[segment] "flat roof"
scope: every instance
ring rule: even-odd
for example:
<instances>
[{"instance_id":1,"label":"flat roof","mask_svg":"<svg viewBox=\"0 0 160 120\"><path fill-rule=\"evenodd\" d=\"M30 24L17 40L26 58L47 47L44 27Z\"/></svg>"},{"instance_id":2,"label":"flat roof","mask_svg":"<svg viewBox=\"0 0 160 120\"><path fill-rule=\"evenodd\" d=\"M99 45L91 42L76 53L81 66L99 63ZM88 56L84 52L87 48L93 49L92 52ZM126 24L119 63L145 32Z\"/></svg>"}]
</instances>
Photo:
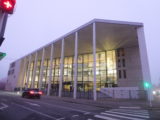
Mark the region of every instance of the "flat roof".
<instances>
[{"instance_id":1,"label":"flat roof","mask_svg":"<svg viewBox=\"0 0 160 120\"><path fill-rule=\"evenodd\" d=\"M81 25L81 26L69 32L58 38L43 46L24 56L16 60L16 61L25 57L31 54L32 54L37 51L41 50L41 49L46 47L52 44L53 44L58 41L63 39L72 34L90 25L94 23L100 23L113 24L124 25L128 25L138 27L143 27L143 23L136 22L132 22L122 21L112 20L98 19L94 19L90 21L85 24Z\"/></svg>"}]
</instances>

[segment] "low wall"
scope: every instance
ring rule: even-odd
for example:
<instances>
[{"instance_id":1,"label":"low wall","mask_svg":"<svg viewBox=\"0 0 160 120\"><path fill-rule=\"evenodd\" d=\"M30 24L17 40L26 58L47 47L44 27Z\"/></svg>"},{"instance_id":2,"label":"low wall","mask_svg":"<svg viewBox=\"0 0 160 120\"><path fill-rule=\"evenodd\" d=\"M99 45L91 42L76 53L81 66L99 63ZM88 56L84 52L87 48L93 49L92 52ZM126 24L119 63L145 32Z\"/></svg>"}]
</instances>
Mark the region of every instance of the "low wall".
<instances>
[{"instance_id":1,"label":"low wall","mask_svg":"<svg viewBox=\"0 0 160 120\"><path fill-rule=\"evenodd\" d=\"M137 87L116 87L114 88L101 88L100 92L105 94L109 97L113 98L128 99L146 99L146 91L142 90L138 90L140 89Z\"/></svg>"}]
</instances>

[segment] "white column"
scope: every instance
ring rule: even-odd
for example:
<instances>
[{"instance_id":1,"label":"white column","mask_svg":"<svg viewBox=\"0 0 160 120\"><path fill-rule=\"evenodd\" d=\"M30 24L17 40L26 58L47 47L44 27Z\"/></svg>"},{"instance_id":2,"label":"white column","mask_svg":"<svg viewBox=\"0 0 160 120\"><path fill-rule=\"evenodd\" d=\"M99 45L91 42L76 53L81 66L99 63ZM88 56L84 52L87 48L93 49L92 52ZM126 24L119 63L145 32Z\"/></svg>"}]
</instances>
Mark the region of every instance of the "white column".
<instances>
[{"instance_id":1,"label":"white column","mask_svg":"<svg viewBox=\"0 0 160 120\"><path fill-rule=\"evenodd\" d=\"M64 63L63 64L64 60L64 39L62 39L61 49L61 53L60 66L60 72L59 85L59 97L63 96L62 95L62 84L63 80L62 82L63 78L63 71L64 67L63 69Z\"/></svg>"},{"instance_id":2,"label":"white column","mask_svg":"<svg viewBox=\"0 0 160 120\"><path fill-rule=\"evenodd\" d=\"M43 73L44 63L45 52L45 48L43 48L42 53L41 63L40 72L39 84L39 88L41 91L43 77Z\"/></svg>"},{"instance_id":3,"label":"white column","mask_svg":"<svg viewBox=\"0 0 160 120\"><path fill-rule=\"evenodd\" d=\"M36 51L34 63L33 74L31 86L31 88L34 88L35 79L36 73L37 63L37 59L38 53Z\"/></svg>"},{"instance_id":4,"label":"white column","mask_svg":"<svg viewBox=\"0 0 160 120\"><path fill-rule=\"evenodd\" d=\"M26 84L25 88L26 88L30 87L28 86L30 74L30 68L32 55L29 56L29 61L27 73L26 83L24 84Z\"/></svg>"},{"instance_id":5,"label":"white column","mask_svg":"<svg viewBox=\"0 0 160 120\"><path fill-rule=\"evenodd\" d=\"M78 51L78 34L76 31L75 36L75 47L74 56L75 54L74 59L74 91L73 98L76 99L77 95L77 65Z\"/></svg>"},{"instance_id":6,"label":"white column","mask_svg":"<svg viewBox=\"0 0 160 120\"><path fill-rule=\"evenodd\" d=\"M96 102L97 98L96 87L96 25L97 24L93 23L93 79L94 77L93 84L93 98Z\"/></svg>"},{"instance_id":7,"label":"white column","mask_svg":"<svg viewBox=\"0 0 160 120\"><path fill-rule=\"evenodd\" d=\"M54 52L54 47L52 43L51 47L50 56L50 62L49 75L48 85L47 94L49 97L50 93L51 84L52 76L52 72L53 62L53 58L54 54L53 56Z\"/></svg>"},{"instance_id":8,"label":"white column","mask_svg":"<svg viewBox=\"0 0 160 120\"><path fill-rule=\"evenodd\" d=\"M26 70L26 57L25 59L24 57L23 62L22 75L21 85L20 88L21 86L21 90L22 92L22 88L24 87L25 76Z\"/></svg>"},{"instance_id":9,"label":"white column","mask_svg":"<svg viewBox=\"0 0 160 120\"><path fill-rule=\"evenodd\" d=\"M150 82L148 83L152 84L150 75L150 71L148 59L146 44L145 40L144 31L143 27L139 27L138 29L137 27L137 32L139 45L140 55L142 70L143 77L143 81ZM151 88L147 90L148 92L148 99L150 103L150 106L152 106L151 102L153 99L152 90Z\"/></svg>"}]
</instances>

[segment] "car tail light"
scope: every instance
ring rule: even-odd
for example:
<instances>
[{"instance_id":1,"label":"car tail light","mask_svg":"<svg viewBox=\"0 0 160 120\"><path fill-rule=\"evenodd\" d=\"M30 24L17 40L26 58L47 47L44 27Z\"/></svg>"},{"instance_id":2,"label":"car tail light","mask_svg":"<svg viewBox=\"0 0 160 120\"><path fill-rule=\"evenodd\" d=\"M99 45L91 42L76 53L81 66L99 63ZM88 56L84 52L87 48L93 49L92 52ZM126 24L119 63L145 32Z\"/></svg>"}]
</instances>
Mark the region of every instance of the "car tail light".
<instances>
[{"instance_id":1,"label":"car tail light","mask_svg":"<svg viewBox=\"0 0 160 120\"><path fill-rule=\"evenodd\" d=\"M42 91L37 92L41 95L42 95Z\"/></svg>"},{"instance_id":2,"label":"car tail light","mask_svg":"<svg viewBox=\"0 0 160 120\"><path fill-rule=\"evenodd\" d=\"M34 94L34 91L29 91L30 94Z\"/></svg>"}]
</instances>

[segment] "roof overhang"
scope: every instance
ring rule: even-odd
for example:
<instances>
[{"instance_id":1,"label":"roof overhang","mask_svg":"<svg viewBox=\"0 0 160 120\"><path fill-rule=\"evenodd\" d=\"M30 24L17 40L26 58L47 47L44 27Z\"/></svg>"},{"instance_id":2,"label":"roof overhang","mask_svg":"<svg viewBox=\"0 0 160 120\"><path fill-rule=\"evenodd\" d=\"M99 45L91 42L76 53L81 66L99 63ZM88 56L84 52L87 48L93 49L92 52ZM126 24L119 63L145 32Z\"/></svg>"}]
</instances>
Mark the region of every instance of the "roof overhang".
<instances>
[{"instance_id":1,"label":"roof overhang","mask_svg":"<svg viewBox=\"0 0 160 120\"><path fill-rule=\"evenodd\" d=\"M68 33L55 40L33 52L28 55L33 54L37 51L41 51L44 47L47 48L47 56L49 57L50 52L49 49L51 44L54 44L54 53L55 53L54 57L60 57L61 51L61 42L63 38L65 42L65 56L69 56L74 55L75 37L75 33L78 32L78 52L79 54L88 53L92 52L92 43L93 35L92 31L93 31L92 27L93 23L96 23L96 38L97 42L96 44L97 48L96 50L98 51L111 50L123 47L129 47L136 46L138 45L137 32L137 28L139 27L143 27L143 23L133 22L116 21L112 20L95 19L91 21Z\"/></svg>"}]
</instances>

